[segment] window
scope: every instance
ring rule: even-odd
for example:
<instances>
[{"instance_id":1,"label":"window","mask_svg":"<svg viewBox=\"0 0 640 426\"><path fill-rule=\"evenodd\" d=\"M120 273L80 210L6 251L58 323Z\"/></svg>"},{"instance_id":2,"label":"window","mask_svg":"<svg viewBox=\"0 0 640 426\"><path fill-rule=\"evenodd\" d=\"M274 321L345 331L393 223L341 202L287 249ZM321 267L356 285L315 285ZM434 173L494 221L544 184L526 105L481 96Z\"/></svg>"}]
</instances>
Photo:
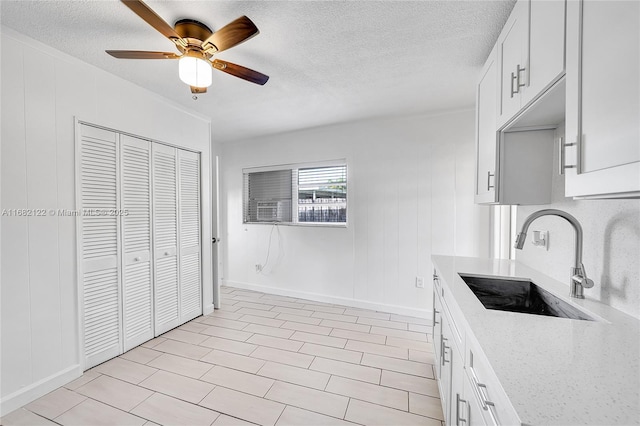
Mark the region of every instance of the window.
<instances>
[{"instance_id":1,"label":"window","mask_svg":"<svg viewBox=\"0 0 640 426\"><path fill-rule=\"evenodd\" d=\"M329 222L340 223L346 223L346 203L347 187L346 166L327 167L303 168L298 170L298 222L325 223Z\"/></svg>"},{"instance_id":2,"label":"window","mask_svg":"<svg viewBox=\"0 0 640 426\"><path fill-rule=\"evenodd\" d=\"M244 179L243 192L243 223L326 224L345 225L347 220L347 168L343 161L333 161L314 165L303 164L265 168L244 169L243 174Z\"/></svg>"}]
</instances>

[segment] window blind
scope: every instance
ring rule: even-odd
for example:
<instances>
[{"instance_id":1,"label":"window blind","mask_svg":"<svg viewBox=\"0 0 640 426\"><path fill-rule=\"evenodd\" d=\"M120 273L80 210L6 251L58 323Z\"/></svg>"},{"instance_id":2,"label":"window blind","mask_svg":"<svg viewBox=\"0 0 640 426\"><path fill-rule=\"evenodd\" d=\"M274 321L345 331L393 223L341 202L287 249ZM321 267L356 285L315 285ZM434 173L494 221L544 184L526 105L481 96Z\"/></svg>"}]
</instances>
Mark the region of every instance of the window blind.
<instances>
[{"instance_id":1,"label":"window blind","mask_svg":"<svg viewBox=\"0 0 640 426\"><path fill-rule=\"evenodd\" d=\"M284 169L282 170L244 173L244 186L243 190L244 194L243 211L244 223L275 222L292 222L292 169Z\"/></svg>"}]
</instances>

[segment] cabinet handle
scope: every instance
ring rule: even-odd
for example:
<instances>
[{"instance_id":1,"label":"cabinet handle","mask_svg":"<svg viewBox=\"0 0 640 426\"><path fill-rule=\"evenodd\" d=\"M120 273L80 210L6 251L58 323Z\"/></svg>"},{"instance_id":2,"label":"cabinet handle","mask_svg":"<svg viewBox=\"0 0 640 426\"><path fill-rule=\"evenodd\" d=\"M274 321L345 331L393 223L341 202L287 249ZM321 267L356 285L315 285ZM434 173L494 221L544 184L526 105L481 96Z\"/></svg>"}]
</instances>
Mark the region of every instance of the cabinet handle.
<instances>
[{"instance_id":1,"label":"cabinet handle","mask_svg":"<svg viewBox=\"0 0 640 426\"><path fill-rule=\"evenodd\" d=\"M559 174L564 175L565 170L569 168L576 168L576 165L566 165L566 147L572 146L576 146L578 143L568 143L568 144L564 142L564 137L560 137L558 147L559 145Z\"/></svg>"},{"instance_id":2,"label":"cabinet handle","mask_svg":"<svg viewBox=\"0 0 640 426\"><path fill-rule=\"evenodd\" d=\"M580 134L576 139L576 170L577 174L581 174L582 172L582 149L585 137L585 135L584 134Z\"/></svg>"},{"instance_id":3,"label":"cabinet handle","mask_svg":"<svg viewBox=\"0 0 640 426\"><path fill-rule=\"evenodd\" d=\"M442 366L443 366L450 361L446 359L446 353L449 348L450 350L450 347L446 345L445 341L449 340L443 337L442 338L442 347L441 351L442 355Z\"/></svg>"},{"instance_id":4,"label":"cabinet handle","mask_svg":"<svg viewBox=\"0 0 640 426\"><path fill-rule=\"evenodd\" d=\"M517 74L517 82L516 93L519 93L520 89L520 88L525 86L525 83L521 83L521 73L525 71L527 69L523 67L521 68L519 63L517 66L517 67L516 76Z\"/></svg>"},{"instance_id":5,"label":"cabinet handle","mask_svg":"<svg viewBox=\"0 0 640 426\"><path fill-rule=\"evenodd\" d=\"M562 175L566 169L576 169L575 163L567 166L566 161L566 148L569 146L576 146L576 143L564 143L564 139L562 136L558 142L558 173Z\"/></svg>"},{"instance_id":6,"label":"cabinet handle","mask_svg":"<svg viewBox=\"0 0 640 426\"><path fill-rule=\"evenodd\" d=\"M169 256L170 252L169 254L169 251L165 251L164 254L164 256Z\"/></svg>"},{"instance_id":7,"label":"cabinet handle","mask_svg":"<svg viewBox=\"0 0 640 426\"><path fill-rule=\"evenodd\" d=\"M481 399L482 408L486 410L487 410L489 406L496 406L493 402L489 400L487 394L486 396L486 392L487 386L486 385L477 381L476 380L476 385L478 389Z\"/></svg>"},{"instance_id":8,"label":"cabinet handle","mask_svg":"<svg viewBox=\"0 0 640 426\"><path fill-rule=\"evenodd\" d=\"M480 395L480 399L482 407L485 411L488 411L491 417L494 424L497 425L499 424L497 417L494 411L495 409L495 404L489 400L486 394L486 389L487 389L486 385L477 381L474 376L474 380L476 384L478 391Z\"/></svg>"},{"instance_id":9,"label":"cabinet handle","mask_svg":"<svg viewBox=\"0 0 640 426\"><path fill-rule=\"evenodd\" d=\"M136 262L140 261L140 257L135 257L134 260Z\"/></svg>"},{"instance_id":10,"label":"cabinet handle","mask_svg":"<svg viewBox=\"0 0 640 426\"><path fill-rule=\"evenodd\" d=\"M489 191L491 189L495 188L495 184L493 185L491 185L491 177L495 177L495 174L490 172L491 171L487 171L487 191Z\"/></svg>"},{"instance_id":11,"label":"cabinet handle","mask_svg":"<svg viewBox=\"0 0 640 426\"><path fill-rule=\"evenodd\" d=\"M462 418L461 416L460 403L466 404L468 402L467 401L461 398L459 394L456 394L456 425L460 425L460 423L466 423L466 419Z\"/></svg>"},{"instance_id":12,"label":"cabinet handle","mask_svg":"<svg viewBox=\"0 0 640 426\"><path fill-rule=\"evenodd\" d=\"M520 88L525 86L525 84L521 82L521 73L527 69L523 67L521 67L518 63L516 73L511 72L511 98L513 98L515 94L519 94ZM514 82L516 83L514 89Z\"/></svg>"},{"instance_id":13,"label":"cabinet handle","mask_svg":"<svg viewBox=\"0 0 640 426\"><path fill-rule=\"evenodd\" d=\"M433 326L435 327L436 324L440 324L440 322L436 321L436 314L440 314L440 311L437 311L434 306L433 319Z\"/></svg>"}]
</instances>

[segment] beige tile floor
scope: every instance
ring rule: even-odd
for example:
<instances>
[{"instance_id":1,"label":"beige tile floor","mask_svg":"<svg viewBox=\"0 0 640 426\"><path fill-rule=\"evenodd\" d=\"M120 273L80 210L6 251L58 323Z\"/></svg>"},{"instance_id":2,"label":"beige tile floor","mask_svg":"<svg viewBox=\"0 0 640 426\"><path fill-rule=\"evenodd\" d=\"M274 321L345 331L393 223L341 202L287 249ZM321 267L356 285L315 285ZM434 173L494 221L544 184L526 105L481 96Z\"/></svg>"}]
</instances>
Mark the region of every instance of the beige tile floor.
<instances>
[{"instance_id":1,"label":"beige tile floor","mask_svg":"<svg viewBox=\"0 0 640 426\"><path fill-rule=\"evenodd\" d=\"M238 289L222 287L222 308L209 315L200 317L88 371L80 378L5 416L2 425L199 425L354 425L441 425L443 420L437 384L434 377L431 325L429 320L358 309Z\"/></svg>"}]
</instances>

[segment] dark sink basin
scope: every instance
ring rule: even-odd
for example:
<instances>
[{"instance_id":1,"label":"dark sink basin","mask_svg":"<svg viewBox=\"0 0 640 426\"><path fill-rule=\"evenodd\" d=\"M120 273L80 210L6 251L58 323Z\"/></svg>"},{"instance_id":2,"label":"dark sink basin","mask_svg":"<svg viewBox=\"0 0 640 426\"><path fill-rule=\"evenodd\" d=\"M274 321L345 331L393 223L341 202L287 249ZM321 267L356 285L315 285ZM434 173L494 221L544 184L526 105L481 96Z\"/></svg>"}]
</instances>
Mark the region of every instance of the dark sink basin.
<instances>
[{"instance_id":1,"label":"dark sink basin","mask_svg":"<svg viewBox=\"0 0 640 426\"><path fill-rule=\"evenodd\" d=\"M459 275L483 305L487 309L507 311L547 316L594 321L591 317L528 280L518 280L502 278L494 278L466 275Z\"/></svg>"}]
</instances>

